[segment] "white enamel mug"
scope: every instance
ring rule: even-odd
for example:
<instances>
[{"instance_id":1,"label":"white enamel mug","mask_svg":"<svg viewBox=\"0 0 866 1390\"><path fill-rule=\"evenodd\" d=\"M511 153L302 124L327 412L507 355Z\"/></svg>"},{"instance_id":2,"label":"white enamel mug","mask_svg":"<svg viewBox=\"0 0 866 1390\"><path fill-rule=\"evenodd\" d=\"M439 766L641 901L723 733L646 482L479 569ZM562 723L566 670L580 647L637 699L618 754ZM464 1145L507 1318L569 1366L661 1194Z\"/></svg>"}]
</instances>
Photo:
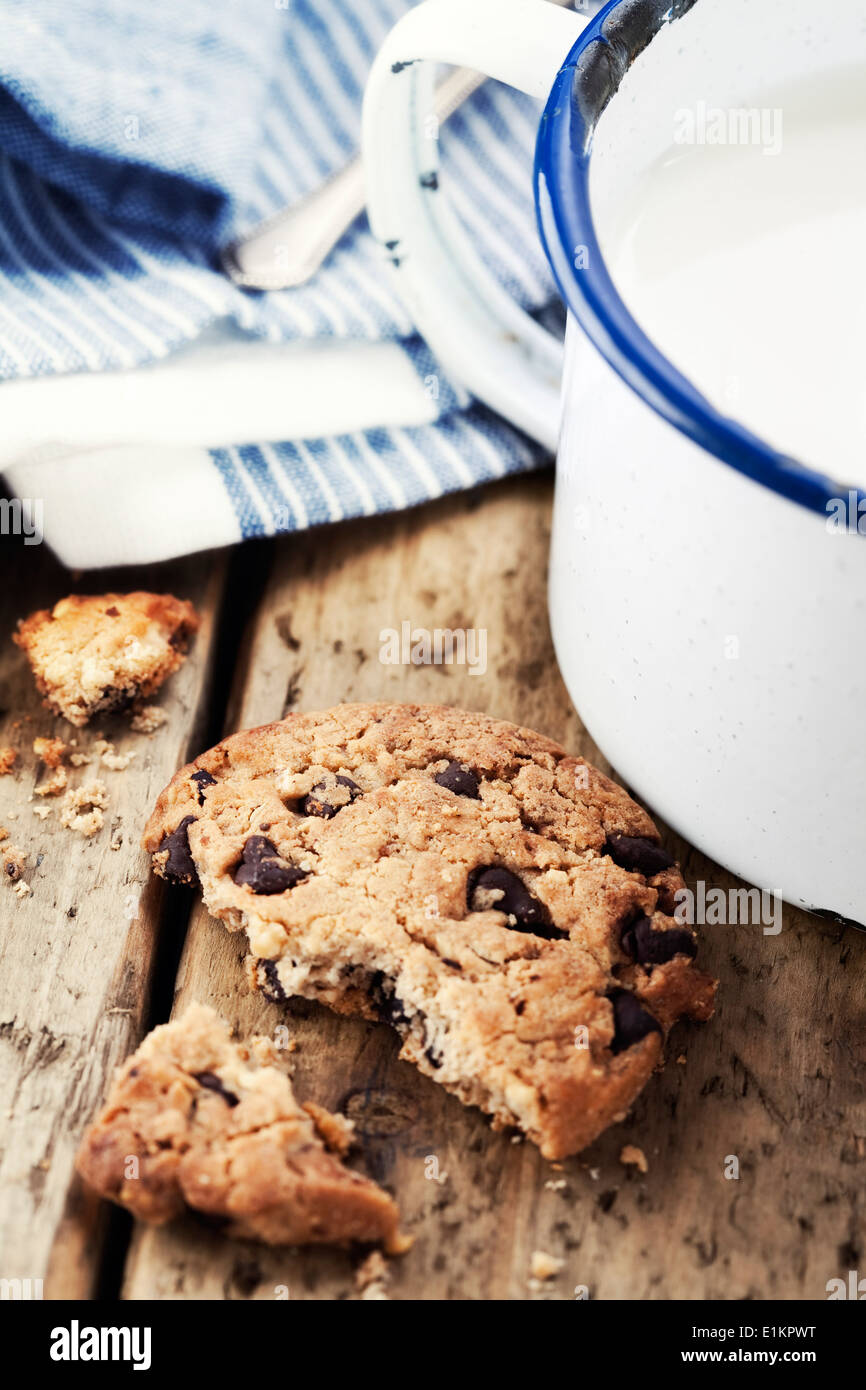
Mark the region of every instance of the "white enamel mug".
<instances>
[{"instance_id":1,"label":"white enamel mug","mask_svg":"<svg viewBox=\"0 0 866 1390\"><path fill-rule=\"evenodd\" d=\"M550 581L551 623L561 669L580 716L617 771L654 810L705 852L742 877L801 906L866 924L866 737L866 541L855 525L838 532L827 525L834 498L866 505L863 495L772 448L715 408L644 336L613 285L598 232L605 212L671 144L672 112L702 101L726 108L748 106L767 77L784 80L866 61L866 2L834 0L831 14L816 11L813 0L615 0L591 21L538 0L424 0L391 31L374 65L364 105L364 147L371 227L393 264L402 298L442 363L475 395L558 453ZM429 177L437 161L424 114L431 112L435 63L464 64L547 101L537 141L535 184L539 231L569 314L565 349L508 299L486 270L448 209L446 189Z\"/></svg>"}]
</instances>

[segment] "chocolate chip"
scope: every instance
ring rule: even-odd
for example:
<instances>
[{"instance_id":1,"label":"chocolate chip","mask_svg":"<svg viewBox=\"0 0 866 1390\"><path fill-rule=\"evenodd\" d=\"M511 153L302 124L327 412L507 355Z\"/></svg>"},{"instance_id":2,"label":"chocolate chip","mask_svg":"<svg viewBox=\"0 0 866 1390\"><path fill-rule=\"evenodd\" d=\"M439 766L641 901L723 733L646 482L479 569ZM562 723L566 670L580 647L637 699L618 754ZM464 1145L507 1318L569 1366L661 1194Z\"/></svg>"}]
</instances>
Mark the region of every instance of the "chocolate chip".
<instances>
[{"instance_id":1,"label":"chocolate chip","mask_svg":"<svg viewBox=\"0 0 866 1390\"><path fill-rule=\"evenodd\" d=\"M424 1054L431 1066L435 1069L440 1069L442 1065L442 1060L430 1045L425 1050Z\"/></svg>"},{"instance_id":2,"label":"chocolate chip","mask_svg":"<svg viewBox=\"0 0 866 1390\"><path fill-rule=\"evenodd\" d=\"M679 953L693 958L696 954L697 944L691 932L683 928L673 928L663 931L654 930L650 919L643 914L627 925L622 932L621 945L628 954L642 965L656 965L666 963Z\"/></svg>"},{"instance_id":3,"label":"chocolate chip","mask_svg":"<svg viewBox=\"0 0 866 1390\"><path fill-rule=\"evenodd\" d=\"M610 1044L611 1053L617 1054L631 1047L652 1032L661 1032L661 1027L655 1018L645 1010L631 991L621 988L612 990L607 996L612 1005L614 1017L614 1036Z\"/></svg>"},{"instance_id":4,"label":"chocolate chip","mask_svg":"<svg viewBox=\"0 0 866 1390\"><path fill-rule=\"evenodd\" d=\"M165 836L159 846L157 853L167 853L167 857L161 867L162 875L170 881L180 883L193 883L197 881L197 870L190 851L188 833L189 827L197 819L193 816L185 816L176 829Z\"/></svg>"},{"instance_id":5,"label":"chocolate chip","mask_svg":"<svg viewBox=\"0 0 866 1390\"><path fill-rule=\"evenodd\" d=\"M350 792L347 800L335 804L327 799L329 789L325 782L317 783L301 801L300 808L302 814L330 818L337 814L344 806L349 804L362 792L359 786L349 777L342 775L337 775L334 780L338 785L346 787Z\"/></svg>"},{"instance_id":6,"label":"chocolate chip","mask_svg":"<svg viewBox=\"0 0 866 1390\"><path fill-rule=\"evenodd\" d=\"M434 782L457 795L478 799L479 780L473 772L458 762L452 761L442 770L434 776Z\"/></svg>"},{"instance_id":7,"label":"chocolate chip","mask_svg":"<svg viewBox=\"0 0 866 1390\"><path fill-rule=\"evenodd\" d=\"M232 878L236 885L249 887L256 895L272 895L286 891L308 876L307 872L295 865L285 863L273 842L261 835L252 835L245 843L240 864Z\"/></svg>"},{"instance_id":8,"label":"chocolate chip","mask_svg":"<svg viewBox=\"0 0 866 1390\"><path fill-rule=\"evenodd\" d=\"M270 1002L284 1004L289 1001L279 976L276 961L268 959L258 960L259 971L264 978L259 980L259 986L261 991Z\"/></svg>"},{"instance_id":9,"label":"chocolate chip","mask_svg":"<svg viewBox=\"0 0 866 1390\"><path fill-rule=\"evenodd\" d=\"M638 923L648 921L645 915L641 914L636 917L631 917L620 929L620 945L623 951L633 959L637 959L637 945L636 936Z\"/></svg>"},{"instance_id":10,"label":"chocolate chip","mask_svg":"<svg viewBox=\"0 0 866 1390\"><path fill-rule=\"evenodd\" d=\"M262 834L255 834L248 838L243 847L242 858L244 862L257 862L267 858L280 858L278 848L272 841Z\"/></svg>"},{"instance_id":11,"label":"chocolate chip","mask_svg":"<svg viewBox=\"0 0 866 1390\"><path fill-rule=\"evenodd\" d=\"M195 783L198 789L198 800L200 805L203 805L205 799L203 793L205 788L212 785L216 785L216 780L210 773L203 769L201 769L191 774L190 780Z\"/></svg>"},{"instance_id":12,"label":"chocolate chip","mask_svg":"<svg viewBox=\"0 0 866 1390\"><path fill-rule=\"evenodd\" d=\"M380 970L372 976L369 987L369 994L380 1021L385 1022L394 1027L409 1024L409 1019L404 1010L402 1001L394 992L393 981Z\"/></svg>"},{"instance_id":13,"label":"chocolate chip","mask_svg":"<svg viewBox=\"0 0 866 1390\"><path fill-rule=\"evenodd\" d=\"M608 836L604 851L621 867L627 870L639 872L645 876L650 877L674 865L676 861L661 845L645 837L638 837L617 833L613 833Z\"/></svg>"},{"instance_id":14,"label":"chocolate chip","mask_svg":"<svg viewBox=\"0 0 866 1390\"><path fill-rule=\"evenodd\" d=\"M553 923L547 908L531 893L514 873L502 867L493 865L474 869L470 872L467 883L467 905L472 912L490 909L505 913L512 920L507 924L514 929L525 931L549 940L567 933Z\"/></svg>"},{"instance_id":15,"label":"chocolate chip","mask_svg":"<svg viewBox=\"0 0 866 1390\"><path fill-rule=\"evenodd\" d=\"M105 615L112 617L119 617L120 615L119 611L116 606L112 605L105 610Z\"/></svg>"},{"instance_id":16,"label":"chocolate chip","mask_svg":"<svg viewBox=\"0 0 866 1390\"><path fill-rule=\"evenodd\" d=\"M239 1104L239 1097L225 1087L219 1077L214 1073L205 1071L195 1074L195 1078L201 1086L214 1092L221 1096L232 1109Z\"/></svg>"}]
</instances>

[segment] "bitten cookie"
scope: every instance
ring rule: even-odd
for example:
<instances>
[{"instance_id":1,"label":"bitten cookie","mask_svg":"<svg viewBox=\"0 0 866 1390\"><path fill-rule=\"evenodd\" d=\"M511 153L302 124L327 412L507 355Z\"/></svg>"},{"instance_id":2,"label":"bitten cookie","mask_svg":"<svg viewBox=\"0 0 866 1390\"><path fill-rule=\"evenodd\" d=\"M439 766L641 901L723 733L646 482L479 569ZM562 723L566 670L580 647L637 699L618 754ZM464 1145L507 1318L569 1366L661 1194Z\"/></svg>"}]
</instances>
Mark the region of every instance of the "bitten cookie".
<instances>
[{"instance_id":1,"label":"bitten cookie","mask_svg":"<svg viewBox=\"0 0 866 1390\"><path fill-rule=\"evenodd\" d=\"M20 622L13 640L25 651L46 706L76 726L84 726L93 715L122 709L155 692L184 661L188 640L198 627L198 619L192 604L169 595L134 592L126 595L70 596L59 601L52 610L39 610Z\"/></svg>"},{"instance_id":2,"label":"bitten cookie","mask_svg":"<svg viewBox=\"0 0 866 1390\"><path fill-rule=\"evenodd\" d=\"M270 1064L276 1056L270 1041L256 1037L247 1045L232 1043L227 1025L210 1008L193 1004L179 1020L156 1028L118 1070L105 1107L84 1136L76 1167L87 1183L143 1220L159 1225L179 1215L186 1206L217 1220L227 1235L278 1244L381 1242L391 1254L407 1249L409 1241L399 1233L399 1211L390 1196L372 1182L344 1166L337 1156L351 1145L351 1124L313 1105L299 1106L286 1075Z\"/></svg>"},{"instance_id":3,"label":"bitten cookie","mask_svg":"<svg viewBox=\"0 0 866 1390\"><path fill-rule=\"evenodd\" d=\"M173 881L200 882L206 904L232 930L247 928L255 983L272 1001L302 994L342 1012L388 1021L404 1039L401 1055L457 1096L493 1115L495 1126L519 1126L550 1159L577 1152L626 1111L659 1061L664 1035L680 1016L704 1020L712 1014L715 983L694 966L695 937L671 918L681 877L648 815L607 777L540 734L478 714L434 706L365 704L300 715L228 738L179 772L161 795L142 841L158 873Z\"/></svg>"}]
</instances>

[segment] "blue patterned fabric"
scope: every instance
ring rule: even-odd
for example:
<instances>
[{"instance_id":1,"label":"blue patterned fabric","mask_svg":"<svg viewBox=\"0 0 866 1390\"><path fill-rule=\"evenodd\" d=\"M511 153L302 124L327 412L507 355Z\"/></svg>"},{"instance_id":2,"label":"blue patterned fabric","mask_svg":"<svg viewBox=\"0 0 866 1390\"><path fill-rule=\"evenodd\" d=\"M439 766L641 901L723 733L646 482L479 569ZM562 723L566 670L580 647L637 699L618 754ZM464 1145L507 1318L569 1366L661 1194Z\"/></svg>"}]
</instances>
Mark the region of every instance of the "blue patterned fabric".
<instances>
[{"instance_id":1,"label":"blue patterned fabric","mask_svg":"<svg viewBox=\"0 0 866 1390\"><path fill-rule=\"evenodd\" d=\"M7 380L83 371L121 370L162 359L221 320L273 343L327 338L399 342L422 378L437 377L436 421L416 428L371 430L352 436L213 449L212 484L230 497L240 539L403 507L542 462L541 450L454 386L411 328L362 216L311 283L294 290L255 295L237 288L218 270L218 248L313 189L357 152L364 81L378 44L408 4L401 0L65 0L4 0L0 28L0 376ZM442 129L441 152L454 205L495 273L525 307L541 310L556 294L535 233L530 172L538 104L489 83Z\"/></svg>"}]
</instances>

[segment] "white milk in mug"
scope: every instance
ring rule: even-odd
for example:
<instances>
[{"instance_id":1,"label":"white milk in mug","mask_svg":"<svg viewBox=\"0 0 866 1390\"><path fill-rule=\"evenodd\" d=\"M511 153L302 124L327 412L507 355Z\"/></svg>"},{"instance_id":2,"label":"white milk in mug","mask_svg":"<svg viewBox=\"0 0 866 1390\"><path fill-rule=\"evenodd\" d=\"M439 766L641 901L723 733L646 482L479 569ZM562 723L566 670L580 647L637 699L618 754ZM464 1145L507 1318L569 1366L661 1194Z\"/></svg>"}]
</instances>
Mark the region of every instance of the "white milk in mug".
<instances>
[{"instance_id":1,"label":"white milk in mug","mask_svg":"<svg viewBox=\"0 0 866 1390\"><path fill-rule=\"evenodd\" d=\"M866 486L866 72L859 65L763 92L760 106L719 108L702 101L673 112L672 145L599 226L600 240L619 293L651 340L715 406L777 448L831 476Z\"/></svg>"}]
</instances>

